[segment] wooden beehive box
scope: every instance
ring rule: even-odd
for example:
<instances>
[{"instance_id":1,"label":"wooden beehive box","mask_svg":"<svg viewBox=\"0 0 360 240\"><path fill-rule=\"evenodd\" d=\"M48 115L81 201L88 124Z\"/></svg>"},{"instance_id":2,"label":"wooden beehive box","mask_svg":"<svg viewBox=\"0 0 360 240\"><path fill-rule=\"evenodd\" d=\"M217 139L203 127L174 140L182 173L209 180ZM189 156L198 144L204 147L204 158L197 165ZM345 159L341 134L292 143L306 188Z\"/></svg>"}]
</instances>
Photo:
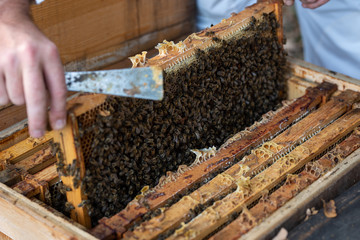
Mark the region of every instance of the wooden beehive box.
<instances>
[{"instance_id":1,"label":"wooden beehive box","mask_svg":"<svg viewBox=\"0 0 360 240\"><path fill-rule=\"evenodd\" d=\"M136 42L143 37L157 30L169 33L174 26L174 35L154 35L159 37L124 56L132 55L142 49L151 47L164 38L176 38L178 31L188 24L185 20L188 15L187 6L193 6L191 1L179 1L184 8L163 1L139 1L137 6L134 1L110 1L107 6L101 1L93 1L93 5L66 0L65 5L49 0L48 5L35 6L34 11L42 11L51 13L50 8L68 6L58 13L58 18L52 22L35 16L35 20L40 24L48 35L54 34L53 40L59 44L63 59L68 69L86 68L91 69L104 67L112 63L115 55L115 62L120 61L124 55L116 50L121 51L123 42L127 40ZM0 137L0 169L2 173L13 173L9 179L1 179L12 188L0 183L0 232L14 239L94 239L82 226L63 218L36 199L46 202L48 187L58 180L55 163L56 159L50 152L50 145L54 137L54 132L48 132L44 138L36 140L28 138L26 126L26 121L16 123L23 118L18 117L11 121L9 113L19 111L19 108L8 107L1 109L1 116L6 113L5 120L1 122L2 130ZM84 24L82 17L88 19L88 12L94 12L95 16L104 16L102 12L111 8L115 14L108 14L115 17L117 10L122 11L127 7L131 9L139 7L138 12L148 12L148 8L159 9L159 5L164 4L162 10L168 6L170 11L179 11L180 20L168 19L168 29L162 23L158 26L152 25L153 21L134 19L145 24L144 29L132 32L133 28L127 29L131 32L120 41L116 43L109 41L109 45L104 50L100 36L98 48L90 44L89 48L78 50L78 47L72 49L67 47L73 41L78 41L96 36L89 30L85 30L66 39L55 39L61 35L55 34L63 28L55 24L58 21L63 22L65 29L74 23ZM313 87L325 81L335 84L342 91L348 89L360 92L360 86L356 80L343 75L334 73L299 60L288 58L289 75L287 76L288 98L293 99L304 95L307 87ZM342 161L350 164L340 166L338 170L334 169L328 180L322 182L321 189L331 186L335 189L339 189L342 183L343 188L348 179L358 180L358 175L354 174L360 165L359 150ZM72 109L73 116L78 116L101 105L106 97L102 95L89 95L79 94L72 97L69 101L69 108L80 106ZM91 231L94 235L100 236L114 237L112 229L107 227L109 223L105 221ZM256 234L270 233L295 213L291 212L286 216L282 215L273 223L272 228L267 227ZM71 15L67 8L82 10L81 6L91 6L83 14ZM68 125L67 134L77 137L73 127ZM300 202L302 208L314 203L307 199ZM321 191L314 189L312 195L315 199L320 197ZM113 34L120 32L98 26L97 29L104 29ZM79 157L80 153L73 147L72 152ZM66 142L71 147L77 146L75 142ZM107 26L106 20L101 19L101 21L93 21L100 25L103 20ZM61 44L70 41L62 48ZM147 5L146 10L140 8ZM181 188L171 190L176 192ZM166 19L167 14L161 15ZM71 123L77 124L69 118ZM119 225L120 231L124 232ZM14 170L15 168L23 171ZM137 16L145 16L141 14Z\"/></svg>"}]
</instances>

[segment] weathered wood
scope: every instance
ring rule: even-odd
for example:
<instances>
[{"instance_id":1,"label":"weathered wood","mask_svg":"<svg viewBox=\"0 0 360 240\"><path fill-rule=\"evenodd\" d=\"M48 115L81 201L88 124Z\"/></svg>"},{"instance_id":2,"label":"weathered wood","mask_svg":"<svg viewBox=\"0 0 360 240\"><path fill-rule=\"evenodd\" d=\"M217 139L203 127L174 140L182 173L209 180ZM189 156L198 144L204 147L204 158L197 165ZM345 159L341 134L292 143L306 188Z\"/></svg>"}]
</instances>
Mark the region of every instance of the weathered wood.
<instances>
[{"instance_id":1,"label":"weathered wood","mask_svg":"<svg viewBox=\"0 0 360 240\"><path fill-rule=\"evenodd\" d=\"M0 182L12 187L22 194L26 196L31 197L35 195L40 194L40 198L45 201L45 195L48 190L48 186L54 183L58 178L55 165L56 159L51 152L51 147L46 143L39 146L42 148L42 149L29 155L28 151L25 152L25 154L30 156L24 158L20 155L16 157L22 159L6 166L6 170L0 171Z\"/></svg>"},{"instance_id":2,"label":"weathered wood","mask_svg":"<svg viewBox=\"0 0 360 240\"><path fill-rule=\"evenodd\" d=\"M357 108L352 110L310 139L301 145L297 147L289 154L281 158L272 165L251 179L248 184L240 183L236 191L228 195L223 199L214 203L214 204L188 223L183 225L180 229L176 231L174 235L170 236L169 239L182 238L187 237L187 239L201 239L205 237L215 230L220 226L225 223L234 212L238 212L251 203L260 197L263 191L270 190L286 178L287 174L293 173L339 140L357 127L360 123L360 109Z\"/></svg>"},{"instance_id":3,"label":"weathered wood","mask_svg":"<svg viewBox=\"0 0 360 240\"><path fill-rule=\"evenodd\" d=\"M56 157L52 154L52 150L50 145L48 145L48 146L36 152L32 155L23 159L15 164L14 165L15 168L18 168L23 170L31 174L32 174L36 173L49 166L56 162Z\"/></svg>"},{"instance_id":4,"label":"weathered wood","mask_svg":"<svg viewBox=\"0 0 360 240\"><path fill-rule=\"evenodd\" d=\"M287 98L289 99L293 99L298 98L304 95L304 91L305 92L307 88L316 86L316 83L312 82L306 81L305 80L295 76L288 76L287 83Z\"/></svg>"},{"instance_id":5,"label":"weathered wood","mask_svg":"<svg viewBox=\"0 0 360 240\"><path fill-rule=\"evenodd\" d=\"M27 125L27 121L22 121L18 123L17 123L10 127L0 132L0 151L2 151L10 147L19 142L24 140L29 137L29 135Z\"/></svg>"},{"instance_id":6,"label":"weathered wood","mask_svg":"<svg viewBox=\"0 0 360 240\"><path fill-rule=\"evenodd\" d=\"M360 86L359 82L360 80L352 78L348 76L328 70L324 68L315 65L304 61L299 59L296 59L291 57L287 57L287 59L290 71L293 75L316 83L320 83L326 81L337 85L339 90L343 91L344 90L349 89L360 92Z\"/></svg>"},{"instance_id":7,"label":"weathered wood","mask_svg":"<svg viewBox=\"0 0 360 240\"><path fill-rule=\"evenodd\" d=\"M178 0L174 1L164 0L111 0L107 1L95 0L80 0L76 1L66 0L60 2L55 0L47 0L46 2L32 7L32 11L35 22L46 35L58 46L64 64L68 66L68 70L75 70L104 67L106 65L123 59L144 49L143 44L147 44L151 43L152 47L165 38L173 37L168 35L165 30L177 25L177 31L168 31L176 37L192 30L194 24L187 24L187 22L193 22L195 11L195 2L192 0ZM148 39L140 37L148 34Z\"/></svg>"},{"instance_id":8,"label":"weathered wood","mask_svg":"<svg viewBox=\"0 0 360 240\"><path fill-rule=\"evenodd\" d=\"M80 186L81 181L85 174L85 165L82 152L80 148L78 127L76 117L74 113L70 112L68 118L66 127L62 130L56 131L54 134L54 140L60 144L60 147L63 154L63 159L59 159L59 162L61 162L66 166L70 165L73 169L72 174L68 172L67 175L60 176L64 185L70 187L72 191L67 191L66 195L67 197L67 201L72 204L74 208L71 212L71 218L76 221L88 228L92 227L91 226L91 222L86 206L79 207L79 205L82 201L87 199L86 195L82 192L82 188ZM79 184L75 184L76 181Z\"/></svg>"},{"instance_id":9,"label":"weathered wood","mask_svg":"<svg viewBox=\"0 0 360 240\"><path fill-rule=\"evenodd\" d=\"M10 105L10 106L0 110L0 131L1 131L17 123L26 118L27 115L26 114L25 106L14 106Z\"/></svg>"},{"instance_id":10,"label":"weathered wood","mask_svg":"<svg viewBox=\"0 0 360 240\"><path fill-rule=\"evenodd\" d=\"M285 184L283 185L269 196L266 194L260 199L259 203L249 210L244 212L235 220L212 237L209 239L214 240L223 239L225 235L227 239L237 239L257 225L276 210L282 206L288 201L326 173L360 147L360 129L356 129L349 137L339 144L332 150L318 160L307 164L302 172L296 175L288 175Z\"/></svg>"},{"instance_id":11,"label":"weathered wood","mask_svg":"<svg viewBox=\"0 0 360 240\"><path fill-rule=\"evenodd\" d=\"M30 198L40 194L40 198L45 201L46 190L47 191L48 191L48 187L52 185L58 181L59 179L58 175L56 171L56 166L57 165L53 164L52 165L40 171L33 175L25 173L17 173L20 175L25 179L21 181L10 187L14 188L13 189L21 194Z\"/></svg>"},{"instance_id":12,"label":"weathered wood","mask_svg":"<svg viewBox=\"0 0 360 240\"><path fill-rule=\"evenodd\" d=\"M0 182L0 232L1 232L14 239L37 239L41 240L56 239L78 239L78 240L82 239L86 240L95 239L94 237L63 219L53 214L29 199L14 191Z\"/></svg>"},{"instance_id":13,"label":"weathered wood","mask_svg":"<svg viewBox=\"0 0 360 240\"><path fill-rule=\"evenodd\" d=\"M354 92L349 90L332 99L317 110L270 141L263 144L260 148L253 150L251 154L245 157L240 163L248 167L248 170L242 174L239 173L241 167L237 164L224 172L224 174L219 174L212 180L196 190L188 196L183 197L180 201L176 203L168 209L164 210L164 214L151 219L143 223L132 231L127 232L124 237L132 238L141 237L139 238L154 239L171 228L175 228L183 221L189 220L191 216L191 210L200 204L205 204L209 201L215 199L219 196L230 191L232 187L236 187L236 183L242 175L249 176L254 175L277 158L289 151L297 144L301 143L306 138L310 136L340 116L348 110L354 102L360 100L360 93Z\"/></svg>"},{"instance_id":14,"label":"weathered wood","mask_svg":"<svg viewBox=\"0 0 360 240\"><path fill-rule=\"evenodd\" d=\"M68 99L67 106L67 110L72 112L75 116L79 116L84 113L88 112L104 103L107 97L106 95L102 94L93 94L79 93Z\"/></svg>"},{"instance_id":15,"label":"weathered wood","mask_svg":"<svg viewBox=\"0 0 360 240\"><path fill-rule=\"evenodd\" d=\"M282 11L283 5L283 1L274 1L275 13L276 18L278 23L279 23L279 26L277 30L277 34L278 40L281 46L285 45L284 44L283 21L283 16Z\"/></svg>"},{"instance_id":16,"label":"weathered wood","mask_svg":"<svg viewBox=\"0 0 360 240\"><path fill-rule=\"evenodd\" d=\"M234 38L234 36L247 36L246 31L240 31L250 24L252 17L259 19L261 18L263 13L267 13L274 12L278 14L281 12L279 7L276 12L276 6L279 6L279 3L265 2L260 2L262 3L255 4L247 8L243 11L237 14L233 14L230 18L224 19L216 25L197 33L193 33L182 42L182 45L186 48L181 48L180 52L177 48L168 49L166 54L160 55L160 54L148 60L146 66L158 66L169 71L176 69L184 63L189 64L196 59L193 57L197 49L205 50L212 46L216 46L218 44L213 39L213 34L220 39L226 40L227 39ZM206 34L211 31L211 35ZM280 28L279 33L283 30Z\"/></svg>"},{"instance_id":17,"label":"weathered wood","mask_svg":"<svg viewBox=\"0 0 360 240\"><path fill-rule=\"evenodd\" d=\"M93 231L97 233L99 238L105 238L105 233L101 235L101 228L107 229L110 228L117 231L120 236L123 233L124 229L128 228L132 222L150 210L160 207L165 204L168 200L185 191L196 183L207 177L213 172L219 170L250 149L250 147L256 146L265 140L274 135L282 129L287 127L298 118L307 113L331 94L335 91L332 85L324 83L317 87L307 90L307 94L293 102L283 107L275 113L271 113L266 121L259 123L252 129L246 131L231 138L215 156L209 159L204 163L193 167L184 172L178 174L176 181L170 181L163 185L156 187L152 193L145 196L144 200L147 207L135 200L130 203L124 210L109 219L105 218L99 221L100 223Z\"/></svg>"},{"instance_id":18,"label":"weathered wood","mask_svg":"<svg viewBox=\"0 0 360 240\"><path fill-rule=\"evenodd\" d=\"M9 186L13 185L20 181L21 181L21 176L16 169L5 169L1 171L0 172L0 182Z\"/></svg>"},{"instance_id":19,"label":"weathered wood","mask_svg":"<svg viewBox=\"0 0 360 240\"><path fill-rule=\"evenodd\" d=\"M321 199L332 199L340 193L351 186L356 182L360 180L360 149L358 149L336 166L314 183L301 192L282 207L272 214L270 218L265 219L264 221L242 237L241 239L249 240L256 239L269 239L282 227L290 229L299 223L299 222L304 220L305 214L307 208L318 207L322 205Z\"/></svg>"},{"instance_id":20,"label":"weathered wood","mask_svg":"<svg viewBox=\"0 0 360 240\"><path fill-rule=\"evenodd\" d=\"M56 216L60 217L66 221L70 223L77 228L84 231L87 231L87 228L80 224L74 221L68 217L63 214L63 213L56 210L49 205L49 203L46 203L40 200L35 197L33 197L32 196L31 201L36 203L40 206L44 208L48 211L55 215Z\"/></svg>"},{"instance_id":21,"label":"weathered wood","mask_svg":"<svg viewBox=\"0 0 360 240\"><path fill-rule=\"evenodd\" d=\"M53 137L53 132L46 132L46 134L41 138L35 139L30 137L4 150L0 152L0 170L6 168L6 165L10 164L14 164L32 155L44 147L44 145L48 144Z\"/></svg>"},{"instance_id":22,"label":"weathered wood","mask_svg":"<svg viewBox=\"0 0 360 240\"><path fill-rule=\"evenodd\" d=\"M0 233L0 240L13 240L11 238L1 232Z\"/></svg>"},{"instance_id":23,"label":"weathered wood","mask_svg":"<svg viewBox=\"0 0 360 240\"><path fill-rule=\"evenodd\" d=\"M334 97L328 102L299 122L286 130L270 141L263 144L260 148L253 150L251 154L245 157L241 162L250 168L246 176L253 176L264 169L268 165L275 161L280 157L284 155L297 145L305 141L310 137L318 132L327 125L339 117L351 108L353 103L360 101L360 93L348 90L343 92L338 96Z\"/></svg>"}]
</instances>

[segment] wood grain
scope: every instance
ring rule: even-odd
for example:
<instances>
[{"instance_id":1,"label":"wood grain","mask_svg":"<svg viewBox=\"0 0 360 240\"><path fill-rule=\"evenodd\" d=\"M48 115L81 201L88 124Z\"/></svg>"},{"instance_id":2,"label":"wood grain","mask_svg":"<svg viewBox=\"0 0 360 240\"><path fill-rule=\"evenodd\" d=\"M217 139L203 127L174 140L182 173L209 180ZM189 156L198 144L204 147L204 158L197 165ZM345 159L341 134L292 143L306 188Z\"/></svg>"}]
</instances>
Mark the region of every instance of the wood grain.
<instances>
[{"instance_id":1,"label":"wood grain","mask_svg":"<svg viewBox=\"0 0 360 240\"><path fill-rule=\"evenodd\" d=\"M345 140L339 144L332 150L319 159L306 165L304 170L300 173L295 175L288 175L286 183L270 195L266 194L262 197L257 205L241 215L234 221L210 238L212 240L219 240L224 238L225 235L227 239L238 239L255 226L261 223L264 219L272 214L276 210L282 206L288 201L329 171L339 163L360 147L360 129L357 129ZM251 218L252 222L249 221Z\"/></svg>"},{"instance_id":2,"label":"wood grain","mask_svg":"<svg viewBox=\"0 0 360 240\"><path fill-rule=\"evenodd\" d=\"M238 136L233 137L216 155L202 164L196 165L178 176L175 181L172 181L154 190L151 194L146 195L142 201L145 201L147 207L135 200L128 204L126 208L111 218L109 219L105 218L101 220L99 225L92 230L99 238L103 238L109 228L115 230L120 236L131 224L131 223L150 210L160 207L168 201L179 194L181 194L198 182L207 177L213 172L218 170L235 160L235 157L239 157L252 147L258 145L279 131L292 123L293 121L312 109L320 103L325 98L335 91L334 85L324 83L315 88L308 89L306 94L292 103L280 109L261 125L261 123L254 129ZM104 228L104 233L100 230Z\"/></svg>"},{"instance_id":3,"label":"wood grain","mask_svg":"<svg viewBox=\"0 0 360 240\"><path fill-rule=\"evenodd\" d=\"M10 164L14 164L18 162L40 150L53 139L53 132L46 132L44 136L41 138L36 139L30 137L4 150L0 152L0 170L6 168L6 165Z\"/></svg>"},{"instance_id":4,"label":"wood grain","mask_svg":"<svg viewBox=\"0 0 360 240\"><path fill-rule=\"evenodd\" d=\"M349 187L360 180L360 149L358 149L336 166L328 172L317 181L305 189L279 209L272 214L271 218L267 218L260 224L244 235L241 239L247 240L260 239L271 239L279 230L282 227L290 229L295 226L301 221L303 221L305 212L307 208L317 207L322 204L321 199L332 199Z\"/></svg>"},{"instance_id":5,"label":"wood grain","mask_svg":"<svg viewBox=\"0 0 360 240\"><path fill-rule=\"evenodd\" d=\"M185 222L191 218L191 210L200 204L206 204L211 200L216 200L217 197L227 193L236 186L236 181L240 180L242 176L253 176L277 158L289 151L295 146L304 140L307 136L311 136L314 132L319 130L340 116L351 108L352 104L360 99L360 93L354 92L349 90L334 98L312 113L280 134L272 140L263 144L262 146L252 151L251 154L242 159L239 163L231 167L222 174L217 175L214 179L197 189L167 209L165 209L163 214L143 223L132 231L127 232L124 239L132 239L136 238L147 239L154 239L171 228L176 228L183 221ZM242 166L247 166L248 170L240 174Z\"/></svg>"},{"instance_id":6,"label":"wood grain","mask_svg":"<svg viewBox=\"0 0 360 240\"><path fill-rule=\"evenodd\" d=\"M78 142L80 139L79 135L77 122L76 117L74 113L70 112L68 115L67 124L65 128L61 130L54 132L54 140L60 144L60 148L63 154L63 159L59 159L59 161L63 161L66 167L68 165L72 165L75 163L74 167L80 171L79 181L81 181L85 174L85 165L83 155ZM73 205L74 209L70 213L72 219L88 228L92 227L91 226L91 222L86 206L80 207L78 206L82 201L87 199L86 195L82 191L80 184L77 187L74 183L75 176L68 175L70 176L61 176L61 179L64 185L70 187L71 191L66 192L67 201Z\"/></svg>"},{"instance_id":7,"label":"wood grain","mask_svg":"<svg viewBox=\"0 0 360 240\"><path fill-rule=\"evenodd\" d=\"M14 239L36 239L40 240L57 239L61 239L65 240L72 239L78 239L91 240L95 239L94 237L73 225L60 217L56 216L41 206L11 189L9 189L5 184L0 183L0 232L1 232Z\"/></svg>"},{"instance_id":8,"label":"wood grain","mask_svg":"<svg viewBox=\"0 0 360 240\"><path fill-rule=\"evenodd\" d=\"M100 62L111 56L111 61L115 62L125 58L131 54L144 50L144 46L139 43L133 45L130 54L120 55L113 54L115 48L127 47L122 43L136 39L145 34L153 33L172 26L181 24L189 20L193 21L195 12L195 2L191 0L177 0L173 1L167 0L109 0L105 1L99 0L76 0L78 1L66 0L61 1L53 0L48 0L40 5L32 5L32 13L35 22L39 27L58 47L64 64L67 65L73 62L77 62L77 66L82 66L83 70L88 60L97 61L98 58ZM163 40L164 36L158 36L154 35L147 40L150 42L159 42ZM179 36L190 29L183 28L176 34ZM99 66L104 66L104 64L96 64Z\"/></svg>"},{"instance_id":9,"label":"wood grain","mask_svg":"<svg viewBox=\"0 0 360 240\"><path fill-rule=\"evenodd\" d=\"M339 90L343 91L344 90L349 89L360 92L360 87L359 82L360 80L352 78L343 74L337 73L315 65L304 61L299 59L296 59L291 57L287 57L289 67L290 71L293 75L301 78L307 80L317 83L322 83L320 82L326 81L337 85Z\"/></svg>"},{"instance_id":10,"label":"wood grain","mask_svg":"<svg viewBox=\"0 0 360 240\"><path fill-rule=\"evenodd\" d=\"M132 231L125 234L125 239L132 239L136 238L147 239L154 239L171 228L176 228L183 221L185 222L191 218L191 210L200 204L206 204L211 200L215 200L219 196L228 193L232 188L236 187L236 181L240 180L242 176L253 176L282 155L291 150L291 148L302 142L306 137L311 135L339 117L344 113L351 108L352 104L360 99L360 93L354 92L349 90L332 99L317 110L310 114L299 122L289 128L269 142L265 142L262 146L252 151L251 154L242 159L239 163L231 167L222 174L217 175L214 179L197 189L187 196L183 197L181 200L165 210L163 214L143 223ZM246 166L249 168L241 174L241 166Z\"/></svg>"},{"instance_id":11,"label":"wood grain","mask_svg":"<svg viewBox=\"0 0 360 240\"><path fill-rule=\"evenodd\" d=\"M236 191L228 195L223 199L215 203L187 224L185 224L171 236L167 239L201 239L205 237L215 230L220 226L225 223L234 212L238 212L251 203L260 197L263 191L270 190L286 178L287 174L293 173L326 149L356 128L360 123L360 109L358 108L352 110L300 146L296 147L290 154L280 159L268 168L250 180L250 190Z\"/></svg>"}]
</instances>

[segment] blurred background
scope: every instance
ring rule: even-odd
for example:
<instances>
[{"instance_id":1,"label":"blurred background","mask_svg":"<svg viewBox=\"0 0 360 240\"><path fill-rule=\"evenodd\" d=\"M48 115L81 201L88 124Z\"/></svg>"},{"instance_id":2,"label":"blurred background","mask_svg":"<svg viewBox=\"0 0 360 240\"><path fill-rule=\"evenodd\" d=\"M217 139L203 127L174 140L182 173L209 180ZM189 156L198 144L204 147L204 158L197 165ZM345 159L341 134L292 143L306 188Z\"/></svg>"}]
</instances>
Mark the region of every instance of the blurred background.
<instances>
[{"instance_id":1,"label":"blurred background","mask_svg":"<svg viewBox=\"0 0 360 240\"><path fill-rule=\"evenodd\" d=\"M283 7L283 12L284 34L286 38L286 42L285 46L284 46L290 56L295 57L301 59L303 59L303 48L302 44L301 35L298 22L297 19L295 8L294 6L291 7Z\"/></svg>"}]
</instances>

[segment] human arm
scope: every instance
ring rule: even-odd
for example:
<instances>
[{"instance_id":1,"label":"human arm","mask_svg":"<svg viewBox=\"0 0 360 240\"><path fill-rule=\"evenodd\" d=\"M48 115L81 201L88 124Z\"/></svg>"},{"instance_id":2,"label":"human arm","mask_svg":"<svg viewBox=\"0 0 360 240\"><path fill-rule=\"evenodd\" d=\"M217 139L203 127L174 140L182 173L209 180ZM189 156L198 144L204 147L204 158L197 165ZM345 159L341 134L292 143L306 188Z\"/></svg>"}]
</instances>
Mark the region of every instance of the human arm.
<instances>
[{"instance_id":1,"label":"human arm","mask_svg":"<svg viewBox=\"0 0 360 240\"><path fill-rule=\"evenodd\" d=\"M302 7L307 8L314 9L319 7L323 5L328 2L330 1L328 0L300 0L302 3ZM284 4L290 6L294 4L294 0L284 0Z\"/></svg>"},{"instance_id":2,"label":"human arm","mask_svg":"<svg viewBox=\"0 0 360 240\"><path fill-rule=\"evenodd\" d=\"M48 104L50 100L50 107L49 118L51 125L54 129L62 129L66 123L66 88L63 69L59 54L55 44L45 37L32 21L29 12L30 4L30 0L0 0L0 32L1 36L0 41L0 105L7 104L9 101L16 105L21 105L26 103L30 136L41 137L44 133L47 122Z\"/></svg>"}]
</instances>

